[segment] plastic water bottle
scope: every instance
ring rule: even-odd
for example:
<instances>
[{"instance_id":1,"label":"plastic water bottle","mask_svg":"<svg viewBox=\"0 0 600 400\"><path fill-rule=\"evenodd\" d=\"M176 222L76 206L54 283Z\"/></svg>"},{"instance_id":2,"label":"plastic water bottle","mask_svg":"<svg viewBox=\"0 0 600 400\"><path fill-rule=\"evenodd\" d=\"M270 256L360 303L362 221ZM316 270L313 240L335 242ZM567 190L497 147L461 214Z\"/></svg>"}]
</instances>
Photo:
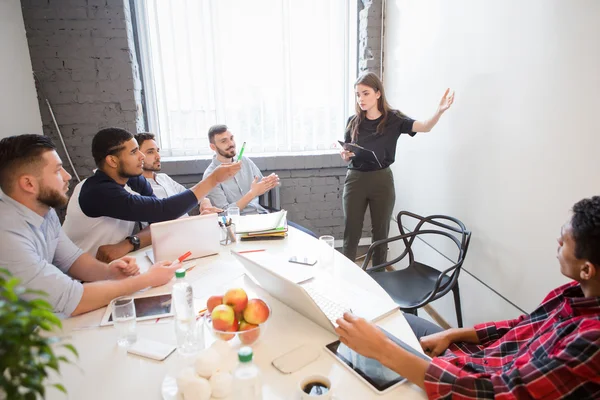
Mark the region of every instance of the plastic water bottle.
<instances>
[{"instance_id":1,"label":"plastic water bottle","mask_svg":"<svg viewBox=\"0 0 600 400\"><path fill-rule=\"evenodd\" d=\"M253 355L252 347L242 347L238 353L239 364L233 372L233 398L236 400L258 400L262 399L262 384L260 370L252 361Z\"/></svg>"},{"instance_id":2,"label":"plastic water bottle","mask_svg":"<svg viewBox=\"0 0 600 400\"><path fill-rule=\"evenodd\" d=\"M178 352L183 355L190 355L198 351L198 344L196 338L196 322L193 303L193 291L191 286L185 279L185 269L178 269L175 274L176 281L172 289L172 300L174 309L175 321L175 330L177 341Z\"/></svg>"}]
</instances>

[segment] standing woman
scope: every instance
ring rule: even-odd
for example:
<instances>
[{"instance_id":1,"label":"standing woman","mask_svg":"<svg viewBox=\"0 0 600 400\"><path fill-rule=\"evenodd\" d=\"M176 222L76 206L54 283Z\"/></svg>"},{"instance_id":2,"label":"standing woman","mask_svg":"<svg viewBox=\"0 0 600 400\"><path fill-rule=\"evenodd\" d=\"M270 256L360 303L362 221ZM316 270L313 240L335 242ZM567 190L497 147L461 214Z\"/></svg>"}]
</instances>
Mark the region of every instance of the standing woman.
<instances>
[{"instance_id":1,"label":"standing woman","mask_svg":"<svg viewBox=\"0 0 600 400\"><path fill-rule=\"evenodd\" d=\"M362 231L364 216L367 206L371 209L372 241L374 242L388 237L390 220L395 201L395 193L393 175L389 167L395 160L396 145L400 134L407 133L413 136L418 132L429 132L437 123L442 114L452 105L455 93L449 94L449 89L444 93L436 112L429 120L415 121L397 110L392 110L386 100L382 83L376 74L369 72L359 77L354 86L356 94L356 114L349 119L345 134L345 142L356 144L375 153L377 160L371 159L365 156L357 156L352 152L343 149L340 154L345 161L350 161L343 191L343 204L345 224L343 251L345 256L354 261ZM373 254L373 265L380 265L386 261L387 246L379 246Z\"/></svg>"}]
</instances>

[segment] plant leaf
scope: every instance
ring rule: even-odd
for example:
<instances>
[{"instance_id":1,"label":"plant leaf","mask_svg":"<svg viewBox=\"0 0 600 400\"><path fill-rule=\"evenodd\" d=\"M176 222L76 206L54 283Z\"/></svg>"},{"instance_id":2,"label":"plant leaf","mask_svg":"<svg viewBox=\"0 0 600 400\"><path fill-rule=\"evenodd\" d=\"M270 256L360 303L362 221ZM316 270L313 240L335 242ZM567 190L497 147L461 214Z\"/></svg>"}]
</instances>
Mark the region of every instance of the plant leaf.
<instances>
[{"instance_id":1,"label":"plant leaf","mask_svg":"<svg viewBox=\"0 0 600 400\"><path fill-rule=\"evenodd\" d=\"M67 392L65 387L61 384L57 384L59 383L51 385L53 386L62 392L66 394Z\"/></svg>"},{"instance_id":2,"label":"plant leaf","mask_svg":"<svg viewBox=\"0 0 600 400\"><path fill-rule=\"evenodd\" d=\"M68 349L78 358L79 358L79 355L77 351L73 345L71 344L65 344L62 346Z\"/></svg>"}]
</instances>

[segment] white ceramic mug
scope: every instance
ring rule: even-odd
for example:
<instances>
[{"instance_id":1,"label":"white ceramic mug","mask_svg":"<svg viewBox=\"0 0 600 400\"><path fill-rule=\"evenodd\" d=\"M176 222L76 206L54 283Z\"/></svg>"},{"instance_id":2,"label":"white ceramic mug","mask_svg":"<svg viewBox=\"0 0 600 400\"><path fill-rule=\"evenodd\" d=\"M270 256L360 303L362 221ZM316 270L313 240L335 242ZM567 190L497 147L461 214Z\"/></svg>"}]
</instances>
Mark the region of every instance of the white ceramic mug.
<instances>
[{"instance_id":1,"label":"white ceramic mug","mask_svg":"<svg viewBox=\"0 0 600 400\"><path fill-rule=\"evenodd\" d=\"M332 388L330 379L328 377L321 375L312 375L302 379L299 383L298 390L300 393L302 400L332 400ZM311 384L315 384L316 383L328 388L327 392L322 394L313 394L307 393L307 390L310 389Z\"/></svg>"}]
</instances>

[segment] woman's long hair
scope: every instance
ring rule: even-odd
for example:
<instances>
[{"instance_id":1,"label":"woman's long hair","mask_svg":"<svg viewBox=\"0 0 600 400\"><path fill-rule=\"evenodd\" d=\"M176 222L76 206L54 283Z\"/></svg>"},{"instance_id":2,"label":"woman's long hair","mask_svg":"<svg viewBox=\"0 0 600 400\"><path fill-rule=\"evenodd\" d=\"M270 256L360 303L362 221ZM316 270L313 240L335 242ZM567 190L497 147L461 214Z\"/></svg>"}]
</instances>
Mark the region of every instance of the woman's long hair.
<instances>
[{"instance_id":1,"label":"woman's long hair","mask_svg":"<svg viewBox=\"0 0 600 400\"><path fill-rule=\"evenodd\" d=\"M368 72L360 76L359 76L354 85L355 90L358 84L361 84L367 86L373 89L375 93L379 92L380 96L377 103L378 110L382 113L383 118L377 126L376 133L380 134L385 126L388 118L389 112L393 111L386 99L383 85L377 74L370 72ZM351 134L352 142L356 142L358 138L358 128L362 122L366 117L366 112L361 109L357 102L355 102L356 115L350 120L347 129L350 128ZM396 111L402 116L402 112Z\"/></svg>"}]
</instances>

